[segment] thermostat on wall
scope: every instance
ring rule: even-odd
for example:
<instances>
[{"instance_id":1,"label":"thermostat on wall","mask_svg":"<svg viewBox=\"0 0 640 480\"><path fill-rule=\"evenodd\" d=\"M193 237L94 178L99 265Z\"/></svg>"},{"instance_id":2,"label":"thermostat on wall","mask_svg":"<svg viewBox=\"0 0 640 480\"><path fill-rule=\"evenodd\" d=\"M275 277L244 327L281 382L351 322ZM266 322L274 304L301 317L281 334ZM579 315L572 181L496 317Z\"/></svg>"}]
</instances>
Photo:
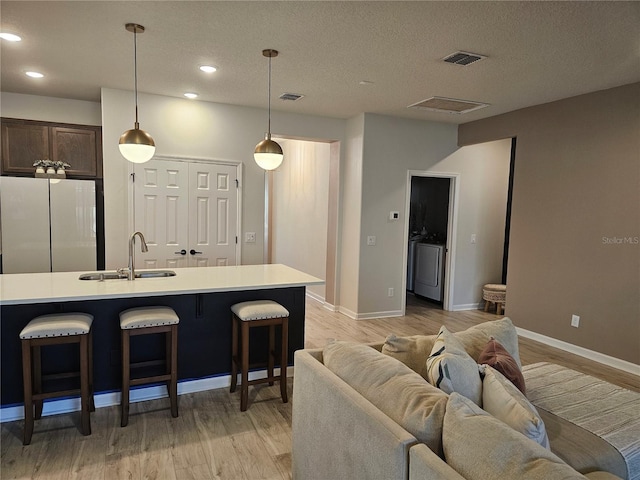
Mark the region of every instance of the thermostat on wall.
<instances>
[{"instance_id":1,"label":"thermostat on wall","mask_svg":"<svg viewBox=\"0 0 640 480\"><path fill-rule=\"evenodd\" d=\"M389 217L390 220L398 220L399 218L399 212L397 211L391 211Z\"/></svg>"}]
</instances>

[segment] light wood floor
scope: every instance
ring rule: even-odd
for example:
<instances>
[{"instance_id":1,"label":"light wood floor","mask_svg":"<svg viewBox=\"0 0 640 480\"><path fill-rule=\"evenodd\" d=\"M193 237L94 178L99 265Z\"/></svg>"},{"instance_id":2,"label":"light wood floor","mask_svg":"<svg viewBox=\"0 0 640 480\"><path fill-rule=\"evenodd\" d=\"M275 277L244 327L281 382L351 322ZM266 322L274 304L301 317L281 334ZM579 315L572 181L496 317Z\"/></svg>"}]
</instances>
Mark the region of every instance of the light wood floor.
<instances>
[{"instance_id":1,"label":"light wood floor","mask_svg":"<svg viewBox=\"0 0 640 480\"><path fill-rule=\"evenodd\" d=\"M281 404L278 384L272 387L260 386L251 388L249 410L243 414L239 410L239 393L231 394L225 389L182 395L179 400L180 416L176 419L171 418L167 399L132 404L129 426L119 427L119 411L117 407L99 408L92 416L92 435L84 438L77 429L78 414L50 416L37 421L31 445L24 447L22 443L22 421L2 423L0 434L0 476L1 480L18 479L86 479L90 480L137 479L211 480L216 479L278 479L291 478L291 404ZM454 332L478 323L501 317L480 311L444 312L428 303L409 297L406 317L356 321L326 310L312 300L307 301L306 348L322 347L330 338L363 342L382 341L388 334L407 335L436 333L443 323ZM520 354L524 364L546 361L552 361L638 391L640 387L637 377L529 340L520 338Z\"/></svg>"}]
</instances>

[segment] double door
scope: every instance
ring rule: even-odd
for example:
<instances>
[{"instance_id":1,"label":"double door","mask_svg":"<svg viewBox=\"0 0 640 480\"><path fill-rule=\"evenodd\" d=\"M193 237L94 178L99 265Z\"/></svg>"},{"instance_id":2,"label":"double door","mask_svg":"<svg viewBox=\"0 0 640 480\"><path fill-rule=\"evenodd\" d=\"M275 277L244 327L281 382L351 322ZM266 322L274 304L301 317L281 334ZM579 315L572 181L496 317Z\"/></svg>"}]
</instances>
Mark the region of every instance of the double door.
<instances>
[{"instance_id":1,"label":"double door","mask_svg":"<svg viewBox=\"0 0 640 480\"><path fill-rule=\"evenodd\" d=\"M238 226L238 207L237 166L202 162L189 162L154 159L146 163L134 165L135 230L143 232L149 252L136 255L136 268L171 268L234 265L238 262L237 230Z\"/></svg>"}]
</instances>

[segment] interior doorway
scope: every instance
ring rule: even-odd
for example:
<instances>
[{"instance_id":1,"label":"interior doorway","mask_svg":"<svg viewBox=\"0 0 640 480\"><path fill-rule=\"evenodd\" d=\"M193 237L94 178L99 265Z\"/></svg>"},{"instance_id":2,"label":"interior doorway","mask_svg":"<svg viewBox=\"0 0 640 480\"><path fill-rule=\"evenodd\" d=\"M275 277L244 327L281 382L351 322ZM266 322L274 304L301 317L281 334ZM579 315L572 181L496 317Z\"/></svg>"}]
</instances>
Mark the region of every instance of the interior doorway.
<instances>
[{"instance_id":1,"label":"interior doorway","mask_svg":"<svg viewBox=\"0 0 640 480\"><path fill-rule=\"evenodd\" d=\"M408 214L406 282L406 295L415 295L416 299L432 303L434 307L439 307L446 310L450 309L451 267L453 262L454 228L456 174L439 174L431 172L410 172L408 182L408 201L407 210Z\"/></svg>"}]
</instances>

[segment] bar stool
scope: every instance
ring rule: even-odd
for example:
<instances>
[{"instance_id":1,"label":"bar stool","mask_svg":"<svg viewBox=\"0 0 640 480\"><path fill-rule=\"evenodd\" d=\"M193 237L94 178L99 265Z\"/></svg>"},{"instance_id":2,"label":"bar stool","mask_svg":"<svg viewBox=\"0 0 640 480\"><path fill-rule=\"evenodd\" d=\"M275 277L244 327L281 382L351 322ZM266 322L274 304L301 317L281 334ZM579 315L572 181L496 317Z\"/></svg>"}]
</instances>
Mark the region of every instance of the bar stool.
<instances>
[{"instance_id":1,"label":"bar stool","mask_svg":"<svg viewBox=\"0 0 640 480\"><path fill-rule=\"evenodd\" d=\"M173 309L169 307L154 307L147 307L131 308L120 313L121 340L122 350L122 387L121 410L121 427L128 425L130 386L159 382L166 382L170 401L172 418L178 417L177 392L177 343L179 318ZM130 363L130 336L165 333L165 360ZM135 368L146 367L160 364L165 364L165 374L135 378L131 379L131 370Z\"/></svg>"},{"instance_id":2,"label":"bar stool","mask_svg":"<svg viewBox=\"0 0 640 480\"><path fill-rule=\"evenodd\" d=\"M241 411L247 411L248 395L248 386L257 384L266 383L273 385L275 381L279 381L282 399L284 403L288 403L287 390L288 335L288 310L276 302L268 300L258 300L239 303L232 306L232 351L231 392L235 392L237 385L237 369L240 364L241 382ZM248 381L249 363L249 331L251 327L269 326L269 346L267 369L267 377ZM275 328L279 324L281 328L280 373L279 377L274 376L275 342Z\"/></svg>"},{"instance_id":3,"label":"bar stool","mask_svg":"<svg viewBox=\"0 0 640 480\"><path fill-rule=\"evenodd\" d=\"M93 315L81 313L63 313L39 316L31 320L19 334L22 346L23 381L24 387L24 404L25 422L23 444L30 445L34 427L34 406L35 408L35 419L41 419L44 399L81 394L81 433L89 436L91 432L90 419L90 411L95 411L93 395L92 338L91 326L93 319ZM74 343L79 343L80 371L43 375L41 368L41 347L46 346L67 344ZM43 393L42 388L42 381L75 377L80 376L80 389L59 390Z\"/></svg>"},{"instance_id":4,"label":"bar stool","mask_svg":"<svg viewBox=\"0 0 640 480\"><path fill-rule=\"evenodd\" d=\"M500 315L504 309L506 302L506 285L500 284L485 284L483 287L483 298L485 301L484 311L488 313L490 303L495 303L496 307L496 314Z\"/></svg>"}]
</instances>

